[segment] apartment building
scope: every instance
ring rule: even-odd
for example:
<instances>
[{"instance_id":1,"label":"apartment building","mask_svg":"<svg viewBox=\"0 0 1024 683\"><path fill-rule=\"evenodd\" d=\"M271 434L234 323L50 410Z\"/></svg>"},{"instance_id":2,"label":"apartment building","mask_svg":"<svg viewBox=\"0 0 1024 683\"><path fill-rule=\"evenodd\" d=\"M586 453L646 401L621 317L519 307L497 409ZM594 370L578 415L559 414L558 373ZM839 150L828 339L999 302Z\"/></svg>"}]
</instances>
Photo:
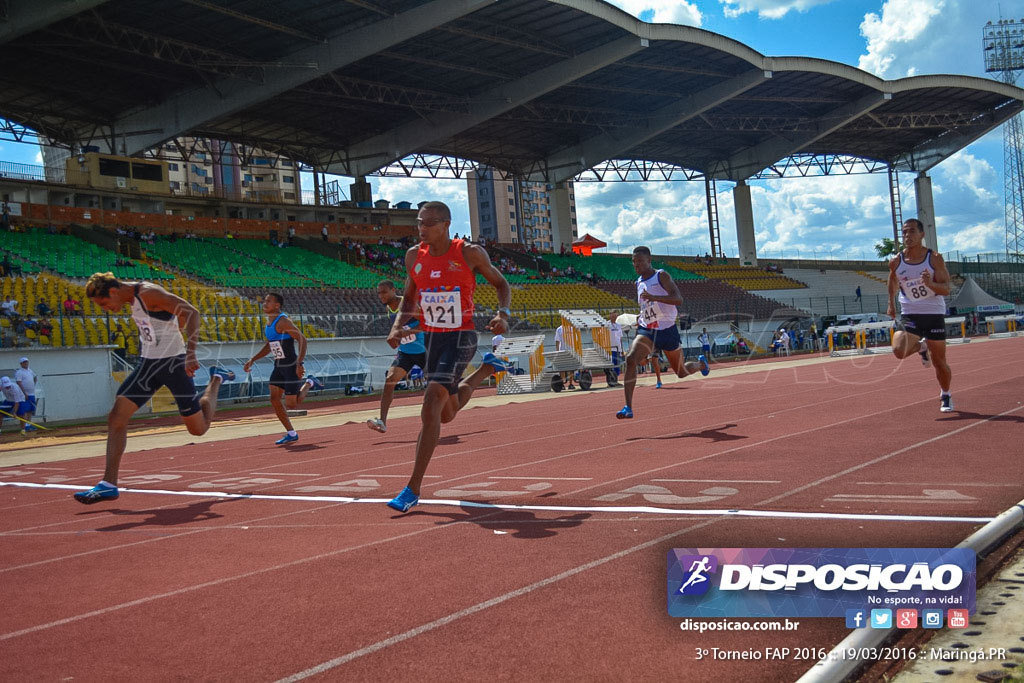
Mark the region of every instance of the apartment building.
<instances>
[{"instance_id":1,"label":"apartment building","mask_svg":"<svg viewBox=\"0 0 1024 683\"><path fill-rule=\"evenodd\" d=\"M577 223L574 190L570 181L562 191L550 184L502 178L501 174L489 168L481 167L468 175L467 181L472 235L474 239L485 238L489 241L508 244L520 244L543 251L559 251L564 243L568 247L577 237ZM560 191L567 205L559 216L556 195Z\"/></svg>"}]
</instances>

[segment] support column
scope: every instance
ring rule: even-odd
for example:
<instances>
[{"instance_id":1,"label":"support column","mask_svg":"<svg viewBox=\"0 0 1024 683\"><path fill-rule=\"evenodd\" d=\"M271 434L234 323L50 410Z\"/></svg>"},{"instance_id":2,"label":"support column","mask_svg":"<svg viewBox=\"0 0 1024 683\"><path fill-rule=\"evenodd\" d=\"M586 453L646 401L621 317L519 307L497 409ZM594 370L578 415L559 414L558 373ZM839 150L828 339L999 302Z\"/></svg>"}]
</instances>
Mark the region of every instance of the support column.
<instances>
[{"instance_id":1,"label":"support column","mask_svg":"<svg viewBox=\"0 0 1024 683\"><path fill-rule=\"evenodd\" d=\"M937 237L931 179L925 170L918 174L914 184L917 205L918 219L924 224L925 240L925 245L934 251L939 252Z\"/></svg>"},{"instance_id":2,"label":"support column","mask_svg":"<svg viewBox=\"0 0 1024 683\"><path fill-rule=\"evenodd\" d=\"M572 222L574 203L570 196L573 192L571 181L564 181L556 184L549 194L549 202L551 218L552 242L552 251L559 254L560 248L563 244L567 250L571 249L572 243L576 238L574 234L574 226Z\"/></svg>"},{"instance_id":3,"label":"support column","mask_svg":"<svg viewBox=\"0 0 1024 683\"><path fill-rule=\"evenodd\" d=\"M741 179L733 190L738 245L739 249L739 265L757 266L756 246L750 187Z\"/></svg>"}]
</instances>

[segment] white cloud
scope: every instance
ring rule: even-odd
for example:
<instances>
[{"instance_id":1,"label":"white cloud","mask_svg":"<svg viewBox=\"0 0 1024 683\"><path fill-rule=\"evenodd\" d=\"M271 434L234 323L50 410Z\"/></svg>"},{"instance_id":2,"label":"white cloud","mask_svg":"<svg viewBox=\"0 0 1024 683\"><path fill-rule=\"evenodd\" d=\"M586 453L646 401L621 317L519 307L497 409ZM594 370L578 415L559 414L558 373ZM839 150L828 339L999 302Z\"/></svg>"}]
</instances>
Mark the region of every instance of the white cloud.
<instances>
[{"instance_id":1,"label":"white cloud","mask_svg":"<svg viewBox=\"0 0 1024 683\"><path fill-rule=\"evenodd\" d=\"M734 18L749 12L757 12L760 19L780 19L791 11L803 12L815 6L827 4L834 0L718 0L723 6L723 12L726 17Z\"/></svg>"},{"instance_id":2,"label":"white cloud","mask_svg":"<svg viewBox=\"0 0 1024 683\"><path fill-rule=\"evenodd\" d=\"M922 74L962 74L986 77L981 40L981 29L987 22L999 19L994 3L965 0L886 0L879 13L866 14L859 30L866 41L866 50L857 63L860 68L885 78L897 78ZM1002 9L1012 17L1024 16L1024 2L1003 2Z\"/></svg>"},{"instance_id":3,"label":"white cloud","mask_svg":"<svg viewBox=\"0 0 1024 683\"><path fill-rule=\"evenodd\" d=\"M653 23L666 23L696 26L702 26L702 15L696 3L683 0L608 0L612 4L637 17L643 16L644 20Z\"/></svg>"}]
</instances>

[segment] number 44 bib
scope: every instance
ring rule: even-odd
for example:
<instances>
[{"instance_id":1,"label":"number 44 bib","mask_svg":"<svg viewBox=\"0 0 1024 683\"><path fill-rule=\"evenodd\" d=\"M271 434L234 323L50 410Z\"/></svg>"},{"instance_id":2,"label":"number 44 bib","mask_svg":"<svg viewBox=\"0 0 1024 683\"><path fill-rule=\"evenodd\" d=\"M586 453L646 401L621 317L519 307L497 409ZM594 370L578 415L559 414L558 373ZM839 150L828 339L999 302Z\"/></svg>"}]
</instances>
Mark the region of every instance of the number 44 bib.
<instances>
[{"instance_id":1,"label":"number 44 bib","mask_svg":"<svg viewBox=\"0 0 1024 683\"><path fill-rule=\"evenodd\" d=\"M425 324L430 327L442 329L457 329L461 327L463 317L460 294L457 290L447 292L420 292L420 304Z\"/></svg>"}]
</instances>

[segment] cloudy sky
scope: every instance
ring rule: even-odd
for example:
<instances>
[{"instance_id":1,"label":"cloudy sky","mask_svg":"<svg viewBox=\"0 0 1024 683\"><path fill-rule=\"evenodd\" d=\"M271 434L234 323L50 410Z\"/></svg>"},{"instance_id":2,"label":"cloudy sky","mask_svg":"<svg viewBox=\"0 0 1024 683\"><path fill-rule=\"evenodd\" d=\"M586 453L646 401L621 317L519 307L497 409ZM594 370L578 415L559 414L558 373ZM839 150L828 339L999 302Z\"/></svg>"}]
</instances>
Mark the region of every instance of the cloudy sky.
<instances>
[{"instance_id":1,"label":"cloudy sky","mask_svg":"<svg viewBox=\"0 0 1024 683\"><path fill-rule=\"evenodd\" d=\"M921 74L958 74L985 76L981 46L982 28L987 21L1003 18L1024 19L1024 0L802 0L611 0L613 4L647 22L689 24L736 39L769 56L801 55L838 61L889 79ZM766 257L828 256L857 258L872 256L874 243L890 233L886 174L751 182L758 252ZM709 248L702 183L653 182L649 183L580 183L576 193L580 232L591 232L619 251L643 243L662 253L703 253ZM940 249L973 253L1004 250L1002 132L997 129L931 171ZM397 201L446 200L454 210L455 231L468 230L466 182L373 178L374 197ZM730 183L719 183L719 206L723 244L728 256L737 254ZM914 215L913 176L900 174L905 216ZM0 142L0 159L16 160L14 155L35 157L35 148ZM346 189L350 179L340 179Z\"/></svg>"},{"instance_id":2,"label":"cloudy sky","mask_svg":"<svg viewBox=\"0 0 1024 683\"><path fill-rule=\"evenodd\" d=\"M800 55L847 63L887 79L926 74L957 74L985 76L981 46L982 28L987 21L1003 18L1024 19L1024 0L929 0L611 0L614 4L648 22L689 24L736 39L770 56ZM784 257L813 256L872 257L874 244L891 233L886 174L751 182L758 250L764 256ZM664 253L703 253L709 248L703 183L653 182L649 183L580 183L576 192L580 232L590 232L620 251L642 243ZM973 253L1004 250L1002 131L996 130L932 170L940 250ZM401 179L375 179L377 196L415 201L434 195L457 207L457 220L468 222L464 183L453 181L424 183ZM729 256L737 253L730 183L719 183L719 207L723 245ZM916 214L912 174L900 174L905 217Z\"/></svg>"}]
</instances>

